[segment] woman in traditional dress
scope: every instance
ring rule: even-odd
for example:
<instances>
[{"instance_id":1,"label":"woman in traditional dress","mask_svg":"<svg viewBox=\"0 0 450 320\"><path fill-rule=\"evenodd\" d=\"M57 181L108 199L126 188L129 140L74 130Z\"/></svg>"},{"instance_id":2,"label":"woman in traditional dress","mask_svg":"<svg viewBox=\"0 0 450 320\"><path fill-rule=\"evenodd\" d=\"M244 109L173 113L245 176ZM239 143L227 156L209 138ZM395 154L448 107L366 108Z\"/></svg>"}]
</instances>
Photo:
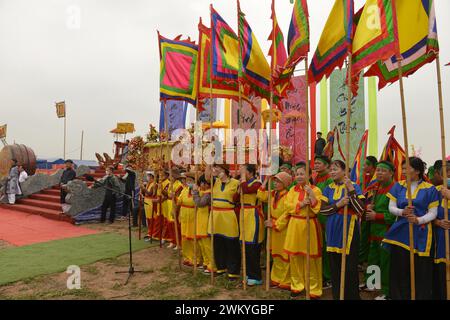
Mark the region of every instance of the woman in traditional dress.
<instances>
[{"instance_id":1,"label":"woman in traditional dress","mask_svg":"<svg viewBox=\"0 0 450 320\"><path fill-rule=\"evenodd\" d=\"M343 252L343 233L344 207L348 205L347 234L345 280L345 286L344 299L353 300L359 300L359 280L358 267L359 241L360 233L358 220L364 210L364 206L363 201L364 197L359 186L351 181L346 175L347 170L344 161L336 160L331 163L330 175L334 182L325 188L323 192L321 214L327 216L326 232L327 244L327 251L329 255L331 273L332 289L333 298L337 301L340 297L341 273L341 260Z\"/></svg>"},{"instance_id":2,"label":"woman in traditional dress","mask_svg":"<svg viewBox=\"0 0 450 320\"><path fill-rule=\"evenodd\" d=\"M411 157L409 168L403 162L403 173L408 172L411 178L411 186L412 206L408 207L407 184L405 180L396 183L387 195L390 199L389 210L397 219L386 234L383 243L390 251L390 298L396 300L411 300L410 275L409 224L413 223L413 230L415 274L416 299L424 300L432 298L433 258L431 250L433 246L432 221L437 217L439 202L439 194L435 187L424 180L425 165L421 158Z\"/></svg>"},{"instance_id":3,"label":"woman in traditional dress","mask_svg":"<svg viewBox=\"0 0 450 320\"><path fill-rule=\"evenodd\" d=\"M272 227L271 236L270 250L272 258L271 281L271 287L278 287L284 289L290 289L289 255L284 250L284 245L287 229L280 230L276 228L276 220L284 214L287 210L287 204L286 197L288 193L288 189L292 182L292 178L287 172L280 172L274 176L274 188L271 192L271 215L266 222L267 227ZM265 180L258 192L257 197L263 202L268 202L269 193L266 189L266 187L268 180Z\"/></svg>"}]
</instances>

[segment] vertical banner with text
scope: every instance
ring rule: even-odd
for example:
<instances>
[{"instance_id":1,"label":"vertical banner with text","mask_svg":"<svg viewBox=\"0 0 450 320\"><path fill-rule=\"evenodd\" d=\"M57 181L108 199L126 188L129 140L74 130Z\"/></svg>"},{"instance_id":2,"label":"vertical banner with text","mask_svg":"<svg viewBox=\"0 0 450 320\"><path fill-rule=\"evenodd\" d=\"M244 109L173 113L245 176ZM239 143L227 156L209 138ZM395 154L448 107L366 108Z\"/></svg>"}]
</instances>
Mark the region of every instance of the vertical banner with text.
<instances>
[{"instance_id":1,"label":"vertical banner with text","mask_svg":"<svg viewBox=\"0 0 450 320\"><path fill-rule=\"evenodd\" d=\"M166 103L167 116L168 116L167 120L168 124L169 138L170 139L172 132L177 129L184 129L185 127L187 108L187 103L183 101L169 100ZM160 125L159 127L161 132L165 130L165 121L164 102L161 102L160 119Z\"/></svg>"},{"instance_id":2,"label":"vertical banner with text","mask_svg":"<svg viewBox=\"0 0 450 320\"><path fill-rule=\"evenodd\" d=\"M336 70L331 74L330 81L330 128L338 127L337 128L340 138L340 145L345 156L346 150L346 123L348 104L348 92L346 82L346 69L341 70ZM362 137L366 129L365 122L364 78L361 76L359 84L358 95L352 99L352 110L350 126L350 166L353 166L353 162L359 146ZM338 159L343 160L338 150L338 141L335 141L334 148L334 159Z\"/></svg>"},{"instance_id":3,"label":"vertical banner with text","mask_svg":"<svg viewBox=\"0 0 450 320\"><path fill-rule=\"evenodd\" d=\"M292 162L294 164L300 161L305 161L306 157L306 114L305 95L307 92L305 80L305 76L297 76L292 79L293 89L288 92L288 97L282 101L283 109L279 132L280 146L285 146L290 148L293 152L293 157Z\"/></svg>"}]
</instances>

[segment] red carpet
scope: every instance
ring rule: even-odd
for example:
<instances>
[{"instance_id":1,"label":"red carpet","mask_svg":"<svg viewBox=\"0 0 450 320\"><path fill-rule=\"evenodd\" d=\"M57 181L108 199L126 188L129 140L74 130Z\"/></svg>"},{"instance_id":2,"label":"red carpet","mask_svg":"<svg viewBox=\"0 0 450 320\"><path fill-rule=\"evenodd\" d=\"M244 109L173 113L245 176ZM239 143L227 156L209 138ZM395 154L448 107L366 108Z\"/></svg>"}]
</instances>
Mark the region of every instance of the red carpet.
<instances>
[{"instance_id":1,"label":"red carpet","mask_svg":"<svg viewBox=\"0 0 450 320\"><path fill-rule=\"evenodd\" d=\"M98 231L75 226L67 222L52 220L36 215L19 212L6 209L0 207L0 239L16 246L20 246L66 238L70 238L99 233Z\"/></svg>"}]
</instances>

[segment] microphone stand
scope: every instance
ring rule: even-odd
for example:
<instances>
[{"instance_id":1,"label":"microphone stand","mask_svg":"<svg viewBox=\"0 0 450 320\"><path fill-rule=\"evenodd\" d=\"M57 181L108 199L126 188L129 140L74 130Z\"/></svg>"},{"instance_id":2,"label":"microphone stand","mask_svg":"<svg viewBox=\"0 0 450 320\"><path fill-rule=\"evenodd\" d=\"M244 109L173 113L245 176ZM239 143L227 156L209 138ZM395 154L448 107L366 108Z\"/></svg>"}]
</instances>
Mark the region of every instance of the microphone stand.
<instances>
[{"instance_id":1,"label":"microphone stand","mask_svg":"<svg viewBox=\"0 0 450 320\"><path fill-rule=\"evenodd\" d=\"M128 195L119 191L113 189L105 186L97 184L97 187L100 187L105 189L106 190L112 191L123 196L127 197L132 200L131 201L132 212L129 214L128 225L128 229L129 251L129 267L127 271L118 271L114 273L119 274L127 273L129 275L128 276L124 285L127 285L130 279L135 273L140 273L144 271L139 271L134 268L133 261L133 256L131 236L131 217L134 213L134 199L135 201L134 191L132 191L132 195ZM93 181L95 186L98 181L97 181L91 176L85 176L87 181ZM144 203L146 203L145 201L144 199Z\"/></svg>"}]
</instances>

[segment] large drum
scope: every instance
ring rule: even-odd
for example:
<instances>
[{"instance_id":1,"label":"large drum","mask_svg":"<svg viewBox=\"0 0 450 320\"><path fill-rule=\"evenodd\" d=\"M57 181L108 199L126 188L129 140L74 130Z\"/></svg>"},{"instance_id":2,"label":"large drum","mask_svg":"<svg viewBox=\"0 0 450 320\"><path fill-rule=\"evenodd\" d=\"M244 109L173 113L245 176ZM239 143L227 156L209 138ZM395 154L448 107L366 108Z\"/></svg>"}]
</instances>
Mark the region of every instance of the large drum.
<instances>
[{"instance_id":1,"label":"large drum","mask_svg":"<svg viewBox=\"0 0 450 320\"><path fill-rule=\"evenodd\" d=\"M30 148L24 145L20 144L6 145L0 152L0 178L4 177L8 175L11 167L11 160L15 158L18 162L18 164L22 164L26 172L30 175L34 175L36 170L36 157L34 151Z\"/></svg>"}]
</instances>

